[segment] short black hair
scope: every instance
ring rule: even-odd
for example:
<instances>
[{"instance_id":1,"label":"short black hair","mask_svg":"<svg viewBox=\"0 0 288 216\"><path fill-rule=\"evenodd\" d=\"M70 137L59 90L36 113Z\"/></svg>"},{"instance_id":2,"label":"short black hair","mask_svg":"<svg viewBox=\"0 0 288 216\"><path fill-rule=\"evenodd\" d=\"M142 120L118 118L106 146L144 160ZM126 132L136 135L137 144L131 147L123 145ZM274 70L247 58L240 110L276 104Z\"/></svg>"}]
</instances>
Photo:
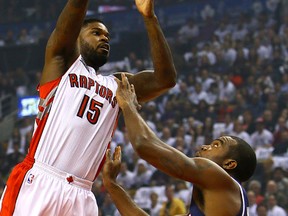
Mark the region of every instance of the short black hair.
<instances>
[{"instance_id":1,"label":"short black hair","mask_svg":"<svg viewBox=\"0 0 288 216\"><path fill-rule=\"evenodd\" d=\"M101 23L105 25L103 21L97 18L87 18L83 21L82 28L87 26L88 24L96 22Z\"/></svg>"},{"instance_id":2,"label":"short black hair","mask_svg":"<svg viewBox=\"0 0 288 216\"><path fill-rule=\"evenodd\" d=\"M236 160L237 164L237 167L232 170L227 170L231 176L233 176L236 180L240 182L244 182L248 180L253 174L255 170L257 164L257 160L256 155L253 149L247 142L242 139L238 137L233 136L229 136L232 138L237 142L237 145L233 146L232 145L229 152L229 156L232 159Z\"/></svg>"}]
</instances>

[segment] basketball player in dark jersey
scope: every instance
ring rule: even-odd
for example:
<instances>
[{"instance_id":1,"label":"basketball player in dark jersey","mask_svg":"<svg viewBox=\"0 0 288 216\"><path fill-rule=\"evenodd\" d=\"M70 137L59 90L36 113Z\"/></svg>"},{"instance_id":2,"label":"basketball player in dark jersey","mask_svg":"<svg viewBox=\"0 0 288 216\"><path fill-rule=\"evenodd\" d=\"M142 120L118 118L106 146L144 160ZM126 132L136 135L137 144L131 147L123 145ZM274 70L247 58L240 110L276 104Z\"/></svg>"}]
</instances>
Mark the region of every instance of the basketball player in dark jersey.
<instances>
[{"instance_id":1,"label":"basketball player in dark jersey","mask_svg":"<svg viewBox=\"0 0 288 216\"><path fill-rule=\"evenodd\" d=\"M193 184L192 200L188 215L195 216L200 216L204 215L213 216L229 216L248 215L248 201L244 190L241 186L241 182L248 180L253 175L256 165L256 156L251 146L241 139L233 136L222 136L214 140L208 145L203 145L200 151L197 152L193 158L189 158L183 153L161 141L149 127L137 111L138 103L135 93L134 86L129 84L128 79L122 73L122 81L118 80L117 99L119 105L123 113L127 131L133 147L140 157L148 162L160 170L173 177L187 181ZM111 196L118 208L126 200L122 197ZM130 215L123 207L119 212L124 215ZM133 207L131 211L135 211L134 215L143 215L138 213L139 209ZM114 193L114 186L109 193Z\"/></svg>"}]
</instances>

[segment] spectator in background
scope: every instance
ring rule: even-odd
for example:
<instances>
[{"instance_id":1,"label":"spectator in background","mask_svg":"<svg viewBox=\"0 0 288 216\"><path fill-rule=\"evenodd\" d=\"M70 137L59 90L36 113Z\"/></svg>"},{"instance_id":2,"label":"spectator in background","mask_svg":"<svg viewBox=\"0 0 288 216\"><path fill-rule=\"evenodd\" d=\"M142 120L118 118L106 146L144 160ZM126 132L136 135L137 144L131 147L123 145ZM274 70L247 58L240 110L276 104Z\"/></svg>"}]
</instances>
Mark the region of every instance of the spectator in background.
<instances>
[{"instance_id":1,"label":"spectator in background","mask_svg":"<svg viewBox=\"0 0 288 216\"><path fill-rule=\"evenodd\" d=\"M266 129L273 133L274 133L275 126L276 124L275 120L275 116L278 114L274 113L273 115L272 110L268 109L265 109L262 114L265 128Z\"/></svg>"},{"instance_id":2,"label":"spectator in background","mask_svg":"<svg viewBox=\"0 0 288 216\"><path fill-rule=\"evenodd\" d=\"M170 177L168 175L157 169L153 172L153 173L150 179L150 185L153 186L162 186L168 184L170 181ZM159 199L161 198L163 197L159 197Z\"/></svg>"},{"instance_id":3,"label":"spectator in background","mask_svg":"<svg viewBox=\"0 0 288 216\"><path fill-rule=\"evenodd\" d=\"M222 48L224 52L223 55L224 55L223 57L225 61L229 68L234 65L235 62L237 58L237 51L234 45L234 43L231 39L231 34L227 34L224 39L224 42Z\"/></svg>"},{"instance_id":4,"label":"spectator in background","mask_svg":"<svg viewBox=\"0 0 288 216\"><path fill-rule=\"evenodd\" d=\"M181 44L185 44L185 46L186 46L196 39L199 35L199 27L197 23L195 22L193 18L189 18L183 26L181 26L177 33L178 40Z\"/></svg>"},{"instance_id":5,"label":"spectator in background","mask_svg":"<svg viewBox=\"0 0 288 216\"><path fill-rule=\"evenodd\" d=\"M131 70L135 71L137 63L137 62L139 59L136 53L132 51L130 52L129 52L127 57L125 58L127 58L126 61L128 61L128 66L127 70L129 71Z\"/></svg>"},{"instance_id":6,"label":"spectator in background","mask_svg":"<svg viewBox=\"0 0 288 216\"><path fill-rule=\"evenodd\" d=\"M288 126L287 128L286 119L288 117L282 114L278 117L278 120L276 124L275 123L274 134L274 143L281 140L281 139L278 138L279 132L286 131L288 131Z\"/></svg>"},{"instance_id":7,"label":"spectator in background","mask_svg":"<svg viewBox=\"0 0 288 216\"><path fill-rule=\"evenodd\" d=\"M176 131L175 137L177 138L181 137L182 138L184 143L184 147L187 148L187 146L191 143L192 137L188 132L184 124L180 124L182 125L178 125L178 127Z\"/></svg>"},{"instance_id":8,"label":"spectator in background","mask_svg":"<svg viewBox=\"0 0 288 216\"><path fill-rule=\"evenodd\" d=\"M188 183L182 180L175 180L174 183L175 188L174 189L174 193L175 197L176 197L184 201L186 208L188 209L190 204L192 193L191 195L191 190L193 186L192 184L188 184Z\"/></svg>"},{"instance_id":9,"label":"spectator in background","mask_svg":"<svg viewBox=\"0 0 288 216\"><path fill-rule=\"evenodd\" d=\"M279 155L283 156L287 155L288 147L288 131L286 130L281 131L277 132L277 137L278 141L274 141L273 144L273 149L274 147L273 154L275 155Z\"/></svg>"},{"instance_id":10,"label":"spectator in background","mask_svg":"<svg viewBox=\"0 0 288 216\"><path fill-rule=\"evenodd\" d=\"M129 170L128 169L127 164L125 160L124 159L121 163L121 166L120 171L118 175L117 180L119 183L119 184L125 188L130 189L134 183L134 177L135 177L134 173Z\"/></svg>"},{"instance_id":11,"label":"spectator in background","mask_svg":"<svg viewBox=\"0 0 288 216\"><path fill-rule=\"evenodd\" d=\"M244 111L240 117L242 119L243 123L244 130L248 132L251 135L255 130L256 125L251 111L248 109Z\"/></svg>"},{"instance_id":12,"label":"spectator in background","mask_svg":"<svg viewBox=\"0 0 288 216\"><path fill-rule=\"evenodd\" d=\"M272 132L271 132L265 128L264 119L261 117L260 117L256 119L256 130L251 136L251 143L254 149L256 150L259 148L263 148L267 147L268 148L272 147L273 140L273 136Z\"/></svg>"},{"instance_id":13,"label":"spectator in background","mask_svg":"<svg viewBox=\"0 0 288 216\"><path fill-rule=\"evenodd\" d=\"M115 147L118 145L123 143L124 141L124 133L118 128L120 127L117 127L114 133L114 135L111 142L111 145Z\"/></svg>"},{"instance_id":14,"label":"spectator in background","mask_svg":"<svg viewBox=\"0 0 288 216\"><path fill-rule=\"evenodd\" d=\"M282 94L287 93L288 93L288 74L286 73L285 72L282 76L281 84L281 88L280 91Z\"/></svg>"},{"instance_id":15,"label":"spectator in background","mask_svg":"<svg viewBox=\"0 0 288 216\"><path fill-rule=\"evenodd\" d=\"M214 83L211 83L208 90L207 91L207 97L206 101L208 104L209 105L217 105L219 101L219 90L217 82L212 82Z\"/></svg>"},{"instance_id":16,"label":"spectator in background","mask_svg":"<svg viewBox=\"0 0 288 216\"><path fill-rule=\"evenodd\" d=\"M251 190L249 190L248 192L247 190L247 195L249 203L249 216L257 216L257 208L256 197L255 193Z\"/></svg>"},{"instance_id":17,"label":"spectator in background","mask_svg":"<svg viewBox=\"0 0 288 216\"><path fill-rule=\"evenodd\" d=\"M11 154L15 152L15 146L18 146L18 149L20 149L20 143L23 143L21 142L22 138L22 135L21 137L20 131L18 127L15 127L13 130L11 137L9 139L6 153L7 155Z\"/></svg>"},{"instance_id":18,"label":"spectator in background","mask_svg":"<svg viewBox=\"0 0 288 216\"><path fill-rule=\"evenodd\" d=\"M192 153L192 154L200 150L201 146L205 144L206 142L206 138L204 132L204 125L202 124L198 124L200 125L197 125L191 129L193 134L190 146Z\"/></svg>"},{"instance_id":19,"label":"spectator in background","mask_svg":"<svg viewBox=\"0 0 288 216\"><path fill-rule=\"evenodd\" d=\"M287 211L288 205L288 176L286 171L281 167L277 167L273 169L271 179L274 180L277 185L277 188L279 192L283 194L283 198L279 203L281 206L286 208Z\"/></svg>"},{"instance_id":20,"label":"spectator in background","mask_svg":"<svg viewBox=\"0 0 288 216\"><path fill-rule=\"evenodd\" d=\"M214 32L214 34L218 37L220 42L223 43L224 41L224 37L225 39L226 35L230 34L230 32L227 28L226 23L223 21L221 21L219 26Z\"/></svg>"},{"instance_id":21,"label":"spectator in background","mask_svg":"<svg viewBox=\"0 0 288 216\"><path fill-rule=\"evenodd\" d=\"M252 143L250 135L249 135L244 129L243 123L239 120L238 119L234 121L233 125L233 129L231 133L229 134L239 137L244 140L248 143Z\"/></svg>"},{"instance_id":22,"label":"spectator in background","mask_svg":"<svg viewBox=\"0 0 288 216\"><path fill-rule=\"evenodd\" d=\"M274 194L270 194L268 198L267 199L267 203L268 209L267 216L287 216L287 213L286 213L284 208L280 207L277 202L276 196Z\"/></svg>"},{"instance_id":23,"label":"spectator in background","mask_svg":"<svg viewBox=\"0 0 288 216\"><path fill-rule=\"evenodd\" d=\"M5 41L5 45L8 46L15 45L16 41L14 31L10 29L10 30L7 31L6 34L4 41Z\"/></svg>"},{"instance_id":24,"label":"spectator in background","mask_svg":"<svg viewBox=\"0 0 288 216\"><path fill-rule=\"evenodd\" d=\"M184 52L183 56L185 65L185 69L186 70L182 71L187 73L185 77L189 76L189 71L192 71L196 69L198 65L198 50L197 46L193 46L195 45L192 46ZM190 75L191 77L191 74Z\"/></svg>"},{"instance_id":25,"label":"spectator in background","mask_svg":"<svg viewBox=\"0 0 288 216\"><path fill-rule=\"evenodd\" d=\"M138 159L137 163L133 171L134 175L133 183L132 187L138 187L136 188L149 185L151 177L153 173L153 171L149 169L149 166L147 162L141 159Z\"/></svg>"},{"instance_id":26,"label":"spectator in background","mask_svg":"<svg viewBox=\"0 0 288 216\"><path fill-rule=\"evenodd\" d=\"M281 207L286 207L287 201L285 198L285 193L284 195L282 191L279 191L277 183L273 180L268 180L268 182L266 184L265 192L264 197L265 195L265 200L269 200L270 195L275 195L276 200L278 205Z\"/></svg>"},{"instance_id":27,"label":"spectator in background","mask_svg":"<svg viewBox=\"0 0 288 216\"><path fill-rule=\"evenodd\" d=\"M216 62L216 56L213 51L210 43L206 43L202 46L204 47L198 52L198 57L199 61L203 61L204 57L207 61L207 65L211 66L215 64ZM207 77L208 79L209 74L207 70L209 68L203 66L202 65L203 69L200 69L200 76L201 76L203 80L204 78L203 82ZM208 86L203 90L207 90L207 87L210 87ZM203 71L204 69L204 73Z\"/></svg>"},{"instance_id":28,"label":"spectator in background","mask_svg":"<svg viewBox=\"0 0 288 216\"><path fill-rule=\"evenodd\" d=\"M243 22L243 20L239 19L238 23L236 24L236 28L237 29L233 30L232 35L232 39L236 41L237 40L242 40L240 41L244 40L244 39L248 33L248 29L245 26Z\"/></svg>"},{"instance_id":29,"label":"spectator in background","mask_svg":"<svg viewBox=\"0 0 288 216\"><path fill-rule=\"evenodd\" d=\"M121 145L123 154L123 159L124 157L127 163L128 167L134 166L133 163L133 157L134 151L129 140L128 136L127 131L124 131L122 132L123 136L123 142L121 143L117 143L116 146L119 145Z\"/></svg>"},{"instance_id":30,"label":"spectator in background","mask_svg":"<svg viewBox=\"0 0 288 216\"><path fill-rule=\"evenodd\" d=\"M265 203L261 203L257 205L257 210L256 208L257 216L269 216L267 215L268 209L268 208L266 204Z\"/></svg>"},{"instance_id":31,"label":"spectator in background","mask_svg":"<svg viewBox=\"0 0 288 216\"><path fill-rule=\"evenodd\" d=\"M175 142L175 137L172 136L171 129L168 127L164 126L162 129L162 130L159 134L160 139L164 142L171 146L173 146L173 145Z\"/></svg>"},{"instance_id":32,"label":"spectator in background","mask_svg":"<svg viewBox=\"0 0 288 216\"><path fill-rule=\"evenodd\" d=\"M197 82L195 85L195 91L193 92L189 95L189 100L194 104L192 105L197 105L199 104L201 100L202 100L206 101L205 100L207 97L207 92L203 90L202 85L201 83Z\"/></svg>"},{"instance_id":33,"label":"spectator in background","mask_svg":"<svg viewBox=\"0 0 288 216\"><path fill-rule=\"evenodd\" d=\"M21 45L25 45L35 43L35 39L30 36L28 30L26 28L22 28L20 31L20 32L16 40L16 44Z\"/></svg>"},{"instance_id":34,"label":"spectator in background","mask_svg":"<svg viewBox=\"0 0 288 216\"><path fill-rule=\"evenodd\" d=\"M210 21L214 17L216 12L215 11L213 7L209 4L205 4L204 9L200 12L202 19L206 21Z\"/></svg>"},{"instance_id":35,"label":"spectator in background","mask_svg":"<svg viewBox=\"0 0 288 216\"><path fill-rule=\"evenodd\" d=\"M264 195L262 193L262 185L260 181L256 180L251 180L248 185L248 191L253 191L256 197L256 203L257 205L261 203L264 199Z\"/></svg>"},{"instance_id":36,"label":"spectator in background","mask_svg":"<svg viewBox=\"0 0 288 216\"><path fill-rule=\"evenodd\" d=\"M24 155L21 151L20 153L20 144L17 140L17 142L15 142L15 139L14 142L12 144L12 149L11 149L12 151L6 155L5 161L5 165L6 164L8 165L7 169L9 169L9 173L11 169L17 164L22 161L23 161L24 157Z\"/></svg>"},{"instance_id":37,"label":"spectator in background","mask_svg":"<svg viewBox=\"0 0 288 216\"><path fill-rule=\"evenodd\" d=\"M210 87L214 82L215 84L215 80L211 73L208 69L204 68L200 70L200 76L195 79L202 84L202 89L207 92L210 88ZM207 102L208 104L208 99Z\"/></svg>"},{"instance_id":38,"label":"spectator in background","mask_svg":"<svg viewBox=\"0 0 288 216\"><path fill-rule=\"evenodd\" d=\"M116 210L116 208L109 195L110 194L107 194L104 199L104 201L101 208L102 214L105 216L113 216Z\"/></svg>"},{"instance_id":39,"label":"spectator in background","mask_svg":"<svg viewBox=\"0 0 288 216\"><path fill-rule=\"evenodd\" d=\"M159 216L160 211L162 207L161 203L159 201L159 195L155 192L151 192L150 195L151 204L149 209L150 213L149 215L152 216Z\"/></svg>"},{"instance_id":40,"label":"spectator in background","mask_svg":"<svg viewBox=\"0 0 288 216\"><path fill-rule=\"evenodd\" d=\"M220 101L227 100L230 102L232 102L234 99L236 91L234 84L229 80L229 75L227 74L220 77L219 86L219 99Z\"/></svg>"},{"instance_id":41,"label":"spectator in background","mask_svg":"<svg viewBox=\"0 0 288 216\"><path fill-rule=\"evenodd\" d=\"M163 202L162 207L160 211L159 216L163 216L170 215L168 216L177 215L182 215L186 213L186 209L185 204L181 199L175 197L174 192L174 185L168 184L165 187L165 193L167 200L168 201Z\"/></svg>"}]
</instances>

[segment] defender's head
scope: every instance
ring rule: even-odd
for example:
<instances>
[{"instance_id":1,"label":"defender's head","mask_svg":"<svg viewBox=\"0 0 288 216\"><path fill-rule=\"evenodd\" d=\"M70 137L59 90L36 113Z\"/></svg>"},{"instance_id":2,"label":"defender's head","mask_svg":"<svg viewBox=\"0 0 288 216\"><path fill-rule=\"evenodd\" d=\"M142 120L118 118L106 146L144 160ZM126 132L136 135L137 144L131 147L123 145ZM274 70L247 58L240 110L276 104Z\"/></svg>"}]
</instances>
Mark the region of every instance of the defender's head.
<instances>
[{"instance_id":1,"label":"defender's head","mask_svg":"<svg viewBox=\"0 0 288 216\"><path fill-rule=\"evenodd\" d=\"M256 167L257 162L255 153L251 146L243 140L237 137L233 136L221 136L220 138L213 140L210 145L203 145L200 151L196 153L196 156L204 157L213 161L223 168L227 173L237 180L241 182L246 181L252 176Z\"/></svg>"}]
</instances>

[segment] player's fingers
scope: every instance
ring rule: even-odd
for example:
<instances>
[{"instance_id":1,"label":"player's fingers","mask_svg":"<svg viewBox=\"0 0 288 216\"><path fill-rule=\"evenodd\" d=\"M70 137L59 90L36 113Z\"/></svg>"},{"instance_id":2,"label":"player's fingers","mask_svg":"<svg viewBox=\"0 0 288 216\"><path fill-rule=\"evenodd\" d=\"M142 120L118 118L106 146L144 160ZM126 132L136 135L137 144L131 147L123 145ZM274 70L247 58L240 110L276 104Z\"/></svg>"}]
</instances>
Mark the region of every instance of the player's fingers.
<instances>
[{"instance_id":1,"label":"player's fingers","mask_svg":"<svg viewBox=\"0 0 288 216\"><path fill-rule=\"evenodd\" d=\"M135 97L135 103L137 110L141 110L142 106L138 103L137 97ZM131 89L132 93L136 94L135 93L135 88L133 84L131 84Z\"/></svg>"},{"instance_id":2,"label":"player's fingers","mask_svg":"<svg viewBox=\"0 0 288 216\"><path fill-rule=\"evenodd\" d=\"M131 87L128 79L126 75L124 74L126 73L123 73L121 74L122 78L122 82L124 86L122 86L128 88L128 90L131 90Z\"/></svg>"},{"instance_id":3,"label":"player's fingers","mask_svg":"<svg viewBox=\"0 0 288 216\"><path fill-rule=\"evenodd\" d=\"M127 83L127 78L125 74L126 73L121 73L121 76L122 82L125 86Z\"/></svg>"},{"instance_id":4,"label":"player's fingers","mask_svg":"<svg viewBox=\"0 0 288 216\"><path fill-rule=\"evenodd\" d=\"M132 93L135 93L135 88L133 84L129 85L131 86L131 89Z\"/></svg>"},{"instance_id":5,"label":"player's fingers","mask_svg":"<svg viewBox=\"0 0 288 216\"><path fill-rule=\"evenodd\" d=\"M138 111L142 109L142 106L138 103L137 102L137 107L136 107Z\"/></svg>"},{"instance_id":6,"label":"player's fingers","mask_svg":"<svg viewBox=\"0 0 288 216\"><path fill-rule=\"evenodd\" d=\"M111 151L112 150L108 149L106 151L106 161L110 161L111 159Z\"/></svg>"},{"instance_id":7,"label":"player's fingers","mask_svg":"<svg viewBox=\"0 0 288 216\"><path fill-rule=\"evenodd\" d=\"M121 147L119 146L117 146L115 150L114 160L121 160Z\"/></svg>"},{"instance_id":8,"label":"player's fingers","mask_svg":"<svg viewBox=\"0 0 288 216\"><path fill-rule=\"evenodd\" d=\"M118 86L121 84L121 80L120 80L116 77L114 77L114 80L117 82Z\"/></svg>"},{"instance_id":9,"label":"player's fingers","mask_svg":"<svg viewBox=\"0 0 288 216\"><path fill-rule=\"evenodd\" d=\"M117 148L117 151L121 151L121 146L119 145L115 148Z\"/></svg>"}]
</instances>

